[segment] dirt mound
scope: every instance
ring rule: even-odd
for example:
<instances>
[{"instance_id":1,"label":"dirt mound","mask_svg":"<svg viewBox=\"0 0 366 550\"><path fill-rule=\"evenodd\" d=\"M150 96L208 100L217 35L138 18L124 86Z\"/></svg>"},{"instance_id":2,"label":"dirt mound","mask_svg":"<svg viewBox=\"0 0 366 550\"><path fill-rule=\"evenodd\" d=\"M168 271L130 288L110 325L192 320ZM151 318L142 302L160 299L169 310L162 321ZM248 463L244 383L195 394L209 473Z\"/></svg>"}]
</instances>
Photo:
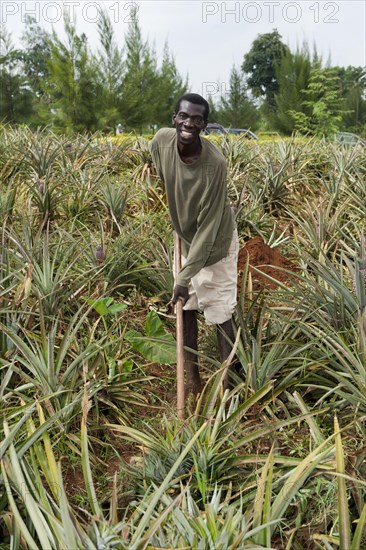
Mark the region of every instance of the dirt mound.
<instances>
[{"instance_id":1,"label":"dirt mound","mask_svg":"<svg viewBox=\"0 0 366 550\"><path fill-rule=\"evenodd\" d=\"M253 267L259 269L264 273L281 283L285 284L289 282L289 275L280 269L284 269L293 272L298 271L298 268L287 258L282 255L276 248L272 248L265 243L262 238L258 236L253 238L246 242L239 252L238 263L238 271L239 275L238 286L238 291L240 292L242 277L242 273L245 269L249 256L249 271L251 274L253 285L253 290L259 291L265 288L274 289L279 285L269 280L264 276L254 271Z\"/></svg>"}]
</instances>

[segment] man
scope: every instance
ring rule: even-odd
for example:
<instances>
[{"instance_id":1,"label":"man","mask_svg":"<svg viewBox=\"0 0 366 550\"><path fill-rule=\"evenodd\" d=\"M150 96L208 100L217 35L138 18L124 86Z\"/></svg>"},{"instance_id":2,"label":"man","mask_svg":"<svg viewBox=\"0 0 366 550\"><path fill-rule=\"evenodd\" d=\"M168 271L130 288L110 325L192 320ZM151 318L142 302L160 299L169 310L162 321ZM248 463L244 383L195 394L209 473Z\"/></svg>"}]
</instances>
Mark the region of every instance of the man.
<instances>
[{"instance_id":1,"label":"man","mask_svg":"<svg viewBox=\"0 0 366 550\"><path fill-rule=\"evenodd\" d=\"M175 282L172 301L174 305L180 298L183 302L184 346L197 351L198 326L196 312L203 309L207 325L216 325L220 358L222 362L227 359L231 351L234 338L232 322L232 314L236 303L238 238L233 215L227 195L226 178L226 160L217 147L207 140L200 138L200 134L207 124L209 113L209 106L206 100L199 95L190 93L183 96L178 100L172 119L175 129L164 128L158 131L151 143L151 154L158 173L165 185L169 211L173 227L181 239L182 251L182 267ZM202 389L196 353L185 350L186 392L198 393Z\"/></svg>"}]
</instances>

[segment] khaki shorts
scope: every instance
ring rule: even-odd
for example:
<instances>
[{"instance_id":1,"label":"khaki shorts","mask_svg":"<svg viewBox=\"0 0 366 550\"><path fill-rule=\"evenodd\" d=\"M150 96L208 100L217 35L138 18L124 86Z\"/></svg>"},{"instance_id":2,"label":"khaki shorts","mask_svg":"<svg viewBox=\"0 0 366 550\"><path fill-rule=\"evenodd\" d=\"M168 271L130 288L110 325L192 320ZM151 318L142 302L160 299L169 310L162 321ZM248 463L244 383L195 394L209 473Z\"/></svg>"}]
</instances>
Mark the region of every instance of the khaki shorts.
<instances>
[{"instance_id":1,"label":"khaki shorts","mask_svg":"<svg viewBox=\"0 0 366 550\"><path fill-rule=\"evenodd\" d=\"M237 303L237 266L239 246L238 234L235 228L227 256L216 263L201 269L191 280L188 287L189 293L189 298L183 308L185 310L203 310L207 325L217 324L221 324L230 319ZM187 259L182 255L182 268Z\"/></svg>"}]
</instances>

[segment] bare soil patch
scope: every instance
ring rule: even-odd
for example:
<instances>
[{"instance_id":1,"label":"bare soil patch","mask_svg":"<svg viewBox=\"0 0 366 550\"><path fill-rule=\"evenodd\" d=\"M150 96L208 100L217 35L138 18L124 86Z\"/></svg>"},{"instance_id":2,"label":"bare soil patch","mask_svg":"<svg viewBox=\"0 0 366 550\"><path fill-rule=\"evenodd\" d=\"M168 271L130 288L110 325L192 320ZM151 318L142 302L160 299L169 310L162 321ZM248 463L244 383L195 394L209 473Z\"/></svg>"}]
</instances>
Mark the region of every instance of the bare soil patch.
<instances>
[{"instance_id":1,"label":"bare soil patch","mask_svg":"<svg viewBox=\"0 0 366 550\"><path fill-rule=\"evenodd\" d=\"M278 287L275 281L279 283L288 284L291 280L291 275L282 270L290 271L294 273L298 272L298 267L289 259L282 255L277 248L272 248L264 242L259 235L246 242L239 252L238 263L238 292L240 292L242 281L243 272L249 258L249 270L253 284L253 290L257 292L266 289L274 289ZM259 269L263 274L257 272L253 268ZM270 276L274 281L269 280L266 275Z\"/></svg>"}]
</instances>

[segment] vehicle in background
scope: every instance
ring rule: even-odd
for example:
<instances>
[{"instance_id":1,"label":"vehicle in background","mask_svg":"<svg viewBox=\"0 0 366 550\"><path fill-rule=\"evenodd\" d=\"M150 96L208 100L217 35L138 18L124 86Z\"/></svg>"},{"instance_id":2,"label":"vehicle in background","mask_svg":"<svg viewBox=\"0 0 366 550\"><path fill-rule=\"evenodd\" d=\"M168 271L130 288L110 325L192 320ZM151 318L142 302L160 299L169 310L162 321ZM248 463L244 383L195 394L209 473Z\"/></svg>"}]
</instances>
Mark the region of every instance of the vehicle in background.
<instances>
[{"instance_id":1,"label":"vehicle in background","mask_svg":"<svg viewBox=\"0 0 366 550\"><path fill-rule=\"evenodd\" d=\"M227 130L221 125L217 123L208 123L204 131L203 132L204 135L212 134L221 135L225 135L227 134Z\"/></svg>"},{"instance_id":2,"label":"vehicle in background","mask_svg":"<svg viewBox=\"0 0 366 550\"><path fill-rule=\"evenodd\" d=\"M366 141L356 134L349 132L337 132L334 136L334 141L341 144L354 146L352 145L359 145L366 146Z\"/></svg>"},{"instance_id":3,"label":"vehicle in background","mask_svg":"<svg viewBox=\"0 0 366 550\"><path fill-rule=\"evenodd\" d=\"M229 129L226 129L228 134L238 135L242 135L247 139L251 139L258 140L258 137L255 133L248 129L231 128L227 128Z\"/></svg>"}]
</instances>

